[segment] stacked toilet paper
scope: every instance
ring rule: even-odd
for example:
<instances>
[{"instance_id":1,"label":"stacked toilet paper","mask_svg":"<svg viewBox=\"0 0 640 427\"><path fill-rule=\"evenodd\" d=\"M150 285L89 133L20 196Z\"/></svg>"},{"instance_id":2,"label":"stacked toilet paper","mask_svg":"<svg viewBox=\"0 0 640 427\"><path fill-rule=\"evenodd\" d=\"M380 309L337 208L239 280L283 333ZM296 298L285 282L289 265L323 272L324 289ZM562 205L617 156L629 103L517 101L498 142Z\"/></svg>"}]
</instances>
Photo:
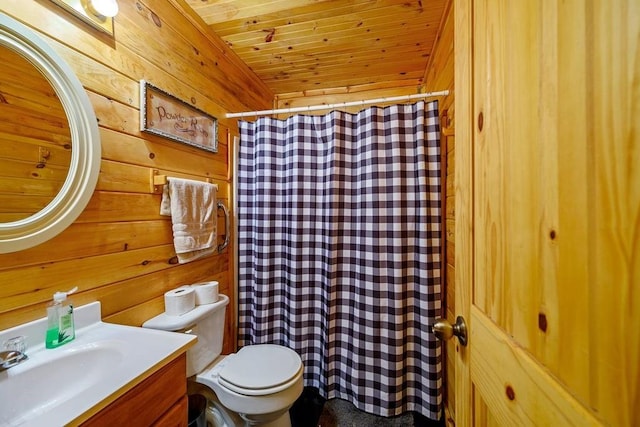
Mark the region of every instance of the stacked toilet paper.
<instances>
[{"instance_id":1,"label":"stacked toilet paper","mask_svg":"<svg viewBox=\"0 0 640 427\"><path fill-rule=\"evenodd\" d=\"M171 316L180 316L194 309L196 305L201 305L215 303L218 299L218 281L209 281L183 286L164 293L165 310L165 314Z\"/></svg>"},{"instance_id":2,"label":"stacked toilet paper","mask_svg":"<svg viewBox=\"0 0 640 427\"><path fill-rule=\"evenodd\" d=\"M185 286L167 292L164 294L165 308L165 313L170 316L180 316L192 310L195 306L195 289Z\"/></svg>"},{"instance_id":3,"label":"stacked toilet paper","mask_svg":"<svg viewBox=\"0 0 640 427\"><path fill-rule=\"evenodd\" d=\"M207 282L202 282L191 285L191 288L195 290L195 301L196 305L200 305L209 304L217 302L219 297L218 292L218 287L219 285L217 281L209 281Z\"/></svg>"}]
</instances>

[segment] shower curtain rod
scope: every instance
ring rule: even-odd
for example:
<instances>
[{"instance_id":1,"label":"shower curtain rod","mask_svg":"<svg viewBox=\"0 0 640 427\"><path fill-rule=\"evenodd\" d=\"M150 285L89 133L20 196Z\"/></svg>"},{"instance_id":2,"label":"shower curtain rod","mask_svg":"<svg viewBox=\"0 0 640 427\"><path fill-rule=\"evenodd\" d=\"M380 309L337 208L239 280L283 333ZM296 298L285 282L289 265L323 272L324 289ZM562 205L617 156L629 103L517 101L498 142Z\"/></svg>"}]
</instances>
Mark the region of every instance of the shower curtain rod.
<instances>
[{"instance_id":1,"label":"shower curtain rod","mask_svg":"<svg viewBox=\"0 0 640 427\"><path fill-rule=\"evenodd\" d=\"M371 104L391 102L402 101L406 101L423 98L445 96L449 95L449 89L441 91L426 93L374 99L330 104L306 106L307 107L297 107L246 112L232 113L227 113L225 118L236 118L250 116L259 116L264 115L284 113L305 112L330 109L353 106L362 106Z\"/></svg>"}]
</instances>

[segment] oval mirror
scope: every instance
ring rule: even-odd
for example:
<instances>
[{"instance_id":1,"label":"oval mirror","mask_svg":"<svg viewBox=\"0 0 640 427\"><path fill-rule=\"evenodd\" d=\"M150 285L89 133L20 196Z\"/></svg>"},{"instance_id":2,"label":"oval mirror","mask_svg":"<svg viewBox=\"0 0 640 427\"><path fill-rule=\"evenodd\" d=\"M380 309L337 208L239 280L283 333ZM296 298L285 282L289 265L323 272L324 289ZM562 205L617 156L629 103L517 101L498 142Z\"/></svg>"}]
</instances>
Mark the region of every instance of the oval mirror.
<instances>
[{"instance_id":1,"label":"oval mirror","mask_svg":"<svg viewBox=\"0 0 640 427\"><path fill-rule=\"evenodd\" d=\"M0 78L0 111L2 119L0 126L0 253L14 252L37 245L57 235L70 225L84 209L92 195L98 178L101 157L100 140L96 117L89 99L82 85L66 62L33 31L0 12L0 60L4 66Z\"/></svg>"}]
</instances>

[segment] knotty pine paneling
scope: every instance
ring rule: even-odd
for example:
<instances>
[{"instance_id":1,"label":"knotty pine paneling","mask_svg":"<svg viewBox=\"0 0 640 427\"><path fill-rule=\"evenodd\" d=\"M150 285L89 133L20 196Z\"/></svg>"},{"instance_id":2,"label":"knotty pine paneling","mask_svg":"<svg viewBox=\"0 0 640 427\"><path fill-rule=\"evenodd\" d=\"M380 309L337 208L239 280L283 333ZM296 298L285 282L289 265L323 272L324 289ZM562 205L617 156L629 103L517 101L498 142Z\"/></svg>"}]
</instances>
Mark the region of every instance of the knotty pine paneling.
<instances>
[{"instance_id":1,"label":"knotty pine paneling","mask_svg":"<svg viewBox=\"0 0 640 427\"><path fill-rule=\"evenodd\" d=\"M382 83L354 86L337 87L329 89L322 89L310 91L278 94L275 101L278 108L293 108L304 107L312 105L322 105L382 98L398 96L403 96L418 93L418 78L415 83L407 86L406 82L394 81L390 81ZM340 108L340 110L355 113L369 106L353 106L351 107ZM288 114L280 114L278 118L287 118ZM316 111L312 114L323 114L325 111ZM378 105L382 106L387 104L380 103Z\"/></svg>"},{"instance_id":2,"label":"knotty pine paneling","mask_svg":"<svg viewBox=\"0 0 640 427\"><path fill-rule=\"evenodd\" d=\"M436 34L446 0L414 1L380 0L354 0L338 2L316 1L282 1L258 2L251 0L202 1L198 0L186 0L202 17L277 94L341 87L359 87L370 84L381 84L391 81L403 81L397 86L417 88L420 84Z\"/></svg>"},{"instance_id":3,"label":"knotty pine paneling","mask_svg":"<svg viewBox=\"0 0 640 427\"><path fill-rule=\"evenodd\" d=\"M455 99L454 84L454 14L452 2L448 2L442 20L435 45L425 75L424 92L438 91L448 89L450 92L448 96L439 99L440 120L442 132L441 137L441 156L443 160L443 224L444 232L442 258L442 273L444 278L442 292L444 303L442 314L450 323L455 323L456 312L455 301L455 236L454 232L455 222L455 184L454 180L455 166L455 118L454 103ZM444 389L445 419L448 425L455 425L455 370L456 340L450 340L443 346L444 352L443 357L445 373Z\"/></svg>"},{"instance_id":4,"label":"knotty pine paneling","mask_svg":"<svg viewBox=\"0 0 640 427\"><path fill-rule=\"evenodd\" d=\"M160 194L149 184L153 171L163 174L211 180L219 186L218 198L232 209L228 136L236 134L237 121L224 119L225 112L271 108L273 95L237 57L189 11L182 11L180 2L152 0L120 2L120 12L115 19L115 35L110 37L96 31L48 1L5 0L2 5L3 12L35 30L73 69L86 89L97 116L102 142L102 162L98 185L87 207L78 220L59 236L34 248L11 254L0 254L0 330L42 317L53 292L78 286L79 290L73 297L76 306L101 300L103 317L108 321L136 326L163 310L163 293L177 286L207 280L219 280L222 292L232 298L227 313L228 332L223 350L230 353L235 347L235 303L233 271L233 244L222 253L184 265L177 265L172 243L170 218L159 215ZM139 131L139 82L142 78L219 118L218 153L212 153ZM220 243L224 236L224 223L219 214Z\"/></svg>"}]
</instances>

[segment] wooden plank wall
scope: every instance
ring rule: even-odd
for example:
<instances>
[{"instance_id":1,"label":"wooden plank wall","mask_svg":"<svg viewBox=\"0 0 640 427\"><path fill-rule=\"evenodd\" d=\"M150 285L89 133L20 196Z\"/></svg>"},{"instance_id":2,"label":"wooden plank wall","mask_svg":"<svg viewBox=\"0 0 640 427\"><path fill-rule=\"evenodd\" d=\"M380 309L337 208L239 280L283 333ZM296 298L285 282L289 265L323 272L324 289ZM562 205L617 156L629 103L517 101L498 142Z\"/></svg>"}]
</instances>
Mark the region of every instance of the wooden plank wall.
<instances>
[{"instance_id":1,"label":"wooden plank wall","mask_svg":"<svg viewBox=\"0 0 640 427\"><path fill-rule=\"evenodd\" d=\"M451 93L440 100L439 105L441 129L441 150L443 173L444 192L443 199L443 227L444 231L443 242L443 302L444 306L443 317L453 324L456 318L455 303L455 248L454 244L455 208L454 202L455 184L454 178L455 166L455 159L454 62L454 14L452 2L448 2L439 30L437 40L426 71L425 78L424 92L428 92L448 89ZM445 414L447 425L455 425L455 391L453 386L455 382L455 359L457 340L453 339L447 342L444 348L445 390Z\"/></svg>"},{"instance_id":2,"label":"wooden plank wall","mask_svg":"<svg viewBox=\"0 0 640 427\"><path fill-rule=\"evenodd\" d=\"M102 304L102 314L107 321L137 326L164 309L163 293L178 286L205 280L219 280L222 291L232 298L227 314L227 333L224 352L232 351L235 346L235 304L233 270L233 245L222 253L183 265L177 264L173 247L170 219L159 215L160 194L149 187L152 172L203 180L209 178L219 185L219 197L229 208L233 207L230 167L233 150L229 143L237 133L237 121L224 119L225 112L272 108L273 95L192 12L183 9L183 0L149 0L121 1L113 37L98 32L47 0L2 0L1 11L37 31L69 64L86 88L99 122L102 147L102 162L98 185L88 206L76 222L56 238L31 249L0 256L0 330L42 317L54 291L80 288L72 298L76 306L99 300ZM139 79L144 79L207 112L219 119L219 152L214 154L142 132L139 128ZM219 230L225 230L219 217Z\"/></svg>"},{"instance_id":3,"label":"wooden plank wall","mask_svg":"<svg viewBox=\"0 0 640 427\"><path fill-rule=\"evenodd\" d=\"M390 97L410 95L419 93L420 88L415 86L398 86L398 82L388 82L380 84L375 84L340 87L292 93L277 94L275 98L276 108L293 108L304 107L314 105L324 105ZM339 110L355 113L367 107L357 106L343 107ZM290 114L273 115L275 117L283 119L290 116ZM329 110L313 111L313 114L323 114ZM382 106L390 104L379 103L375 105Z\"/></svg>"}]
</instances>

